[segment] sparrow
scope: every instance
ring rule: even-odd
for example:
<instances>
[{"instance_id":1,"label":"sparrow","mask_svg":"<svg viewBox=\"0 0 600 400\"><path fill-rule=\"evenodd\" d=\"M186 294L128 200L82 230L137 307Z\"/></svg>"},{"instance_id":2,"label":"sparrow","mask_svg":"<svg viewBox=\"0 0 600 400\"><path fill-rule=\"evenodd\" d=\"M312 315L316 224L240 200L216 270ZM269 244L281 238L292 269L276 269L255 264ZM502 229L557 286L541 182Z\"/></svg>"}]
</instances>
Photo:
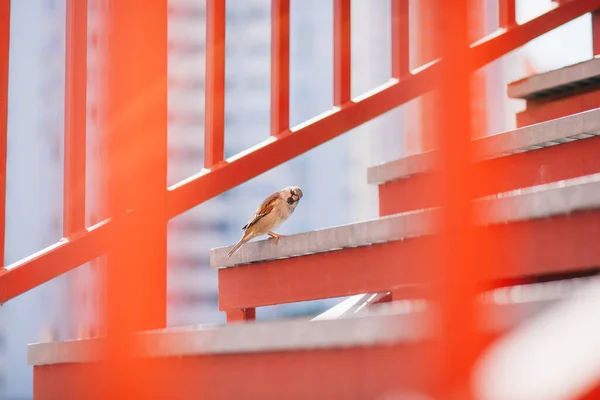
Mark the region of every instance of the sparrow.
<instances>
[{"instance_id":1,"label":"sparrow","mask_svg":"<svg viewBox=\"0 0 600 400\"><path fill-rule=\"evenodd\" d=\"M296 186L289 186L269 196L264 200L246 225L242 227L243 234L241 238L232 248L226 257L229 257L239 250L241 246L253 238L262 235L268 235L274 239L275 245L283 235L272 232L291 216L303 195L302 190Z\"/></svg>"}]
</instances>

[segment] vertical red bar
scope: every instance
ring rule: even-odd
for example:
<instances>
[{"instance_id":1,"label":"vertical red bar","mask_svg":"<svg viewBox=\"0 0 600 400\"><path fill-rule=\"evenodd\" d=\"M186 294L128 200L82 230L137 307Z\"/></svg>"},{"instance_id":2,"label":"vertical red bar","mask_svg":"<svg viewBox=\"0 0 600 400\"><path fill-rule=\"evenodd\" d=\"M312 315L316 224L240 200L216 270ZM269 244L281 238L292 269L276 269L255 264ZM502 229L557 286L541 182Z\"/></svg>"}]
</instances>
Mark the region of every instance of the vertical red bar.
<instances>
[{"instance_id":1,"label":"vertical red bar","mask_svg":"<svg viewBox=\"0 0 600 400\"><path fill-rule=\"evenodd\" d=\"M351 0L334 0L334 72L333 76L334 80L334 106L340 106L349 101L351 97Z\"/></svg>"},{"instance_id":2,"label":"vertical red bar","mask_svg":"<svg viewBox=\"0 0 600 400\"><path fill-rule=\"evenodd\" d=\"M205 139L204 162L205 168L210 168L224 160L224 129L225 85L225 34L226 0L207 0L206 7L206 69L205 114Z\"/></svg>"},{"instance_id":3,"label":"vertical red bar","mask_svg":"<svg viewBox=\"0 0 600 400\"><path fill-rule=\"evenodd\" d=\"M288 130L289 128L289 45L290 41L289 36L289 24L290 0L272 0L271 15L271 135L276 136Z\"/></svg>"},{"instance_id":4,"label":"vertical red bar","mask_svg":"<svg viewBox=\"0 0 600 400\"><path fill-rule=\"evenodd\" d=\"M507 29L515 25L516 25L516 0L499 0L499 27L502 28Z\"/></svg>"},{"instance_id":5,"label":"vertical red bar","mask_svg":"<svg viewBox=\"0 0 600 400\"><path fill-rule=\"evenodd\" d=\"M64 194L63 217L63 236L67 237L85 230L86 160L86 99L87 55L87 0L66 0L66 45L65 80L65 126L64 149Z\"/></svg>"},{"instance_id":6,"label":"vertical red bar","mask_svg":"<svg viewBox=\"0 0 600 400\"><path fill-rule=\"evenodd\" d=\"M473 192L473 166L470 162L470 148L472 137L472 118L470 80L469 37L470 26L469 11L469 0L455 0L451 2L437 2L438 13L443 16L433 28L442 56L444 69L435 113L429 117L436 120L442 166L444 198L440 258L433 279L439 286L437 297L440 313L440 331L442 340L440 349L441 393L436 394L438 398L470 398L470 372L477 355L476 314L476 298L483 268L477 261L475 255L476 244L471 211L471 199Z\"/></svg>"},{"instance_id":7,"label":"vertical red bar","mask_svg":"<svg viewBox=\"0 0 600 400\"><path fill-rule=\"evenodd\" d=\"M472 138L478 138L487 135L487 126L488 122L487 113L487 70L483 68L474 72L470 77L471 85L471 97L470 101L472 106ZM470 4L469 11L469 42L472 43L484 37L486 33L486 26L485 22L487 18L486 4L480 0L469 0Z\"/></svg>"},{"instance_id":8,"label":"vertical red bar","mask_svg":"<svg viewBox=\"0 0 600 400\"><path fill-rule=\"evenodd\" d=\"M391 30L392 34L392 52L392 77L399 79L409 73L409 0L391 0L392 28Z\"/></svg>"},{"instance_id":9,"label":"vertical red bar","mask_svg":"<svg viewBox=\"0 0 600 400\"><path fill-rule=\"evenodd\" d=\"M600 55L600 10L597 10L591 13L592 23L592 31L593 51L593 56Z\"/></svg>"},{"instance_id":10,"label":"vertical red bar","mask_svg":"<svg viewBox=\"0 0 600 400\"><path fill-rule=\"evenodd\" d=\"M439 1L435 0L420 0L411 4L411 7L415 7L418 15L416 40L418 44L416 50L416 55L417 65L423 65L432 61L440 57L441 46L437 39L436 35L432 34L446 17L439 9ZM421 151L430 151L438 148L439 144L436 133L436 121L432 118L438 99L439 91L437 88L425 94L418 99L419 111L419 120L421 140Z\"/></svg>"},{"instance_id":11,"label":"vertical red bar","mask_svg":"<svg viewBox=\"0 0 600 400\"><path fill-rule=\"evenodd\" d=\"M111 2L107 12L108 36L107 87L103 133L103 164L107 180L105 198L110 216L115 218L107 256L107 307L106 316L108 361L103 372L104 381L108 382L109 394L106 398L142 398L143 381L153 379L145 372L146 362L138 362L132 369L132 332L166 327L167 287L166 252L167 122L167 29L168 15L167 0L122 0Z\"/></svg>"},{"instance_id":12,"label":"vertical red bar","mask_svg":"<svg viewBox=\"0 0 600 400\"><path fill-rule=\"evenodd\" d=\"M8 86L9 64L10 23L10 0L0 0L0 265L4 266L5 246L6 185L7 134L8 108ZM4 268L0 268L1 275Z\"/></svg>"}]
</instances>

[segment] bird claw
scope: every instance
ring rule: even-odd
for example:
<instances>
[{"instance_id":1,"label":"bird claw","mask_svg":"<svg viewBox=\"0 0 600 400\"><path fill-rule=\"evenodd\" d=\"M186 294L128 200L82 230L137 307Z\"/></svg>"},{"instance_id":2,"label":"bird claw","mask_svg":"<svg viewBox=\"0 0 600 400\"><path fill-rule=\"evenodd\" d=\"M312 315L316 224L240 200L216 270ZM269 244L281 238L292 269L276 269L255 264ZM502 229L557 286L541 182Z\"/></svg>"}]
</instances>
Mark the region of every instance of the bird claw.
<instances>
[{"instance_id":1,"label":"bird claw","mask_svg":"<svg viewBox=\"0 0 600 400\"><path fill-rule=\"evenodd\" d=\"M272 237L274 241L274 244L278 244L279 241L282 236L285 236L283 235L277 234L273 232L268 232L268 235Z\"/></svg>"}]
</instances>

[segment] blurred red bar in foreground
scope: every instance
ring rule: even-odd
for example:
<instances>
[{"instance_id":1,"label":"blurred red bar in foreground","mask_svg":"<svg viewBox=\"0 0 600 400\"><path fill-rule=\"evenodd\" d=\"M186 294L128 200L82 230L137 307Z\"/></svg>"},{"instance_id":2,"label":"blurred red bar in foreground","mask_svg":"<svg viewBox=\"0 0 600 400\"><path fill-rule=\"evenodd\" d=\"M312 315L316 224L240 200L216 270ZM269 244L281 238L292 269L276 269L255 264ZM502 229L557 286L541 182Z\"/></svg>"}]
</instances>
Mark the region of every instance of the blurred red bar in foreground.
<instances>
[{"instance_id":1,"label":"blurred red bar in foreground","mask_svg":"<svg viewBox=\"0 0 600 400\"><path fill-rule=\"evenodd\" d=\"M139 398L145 380L152 379L145 372L145 364L132 368L129 343L133 332L166 327L166 267L167 105L167 0L132 0L112 2L108 11L106 28L108 33L106 118L103 128L103 167L107 182L104 200L114 223L108 249L107 282L107 339L108 361L103 372L110 398Z\"/></svg>"}]
</instances>

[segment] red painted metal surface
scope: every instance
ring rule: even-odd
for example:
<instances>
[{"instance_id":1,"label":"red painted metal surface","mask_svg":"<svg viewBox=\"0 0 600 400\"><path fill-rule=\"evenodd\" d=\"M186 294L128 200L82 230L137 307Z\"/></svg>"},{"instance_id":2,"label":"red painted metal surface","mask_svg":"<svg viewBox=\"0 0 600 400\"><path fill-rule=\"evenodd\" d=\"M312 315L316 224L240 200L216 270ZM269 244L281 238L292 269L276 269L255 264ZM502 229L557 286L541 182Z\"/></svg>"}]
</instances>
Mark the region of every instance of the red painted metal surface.
<instances>
[{"instance_id":1,"label":"red painted metal surface","mask_svg":"<svg viewBox=\"0 0 600 400\"><path fill-rule=\"evenodd\" d=\"M350 100L351 96L351 0L334 0L334 71L333 75L334 83L334 88L333 92L334 96L333 102L334 106L340 106Z\"/></svg>"},{"instance_id":2,"label":"red painted metal surface","mask_svg":"<svg viewBox=\"0 0 600 400\"><path fill-rule=\"evenodd\" d=\"M435 33L442 20L441 11L436 0L423 0L415 3L417 16L417 36L416 40L417 44L415 53L417 65L424 65L440 58L440 43ZM435 119L430 117L436 112L436 104L438 100L439 93L439 89L435 89L430 92L424 93L417 101L419 105L419 134L422 152L440 147L437 140Z\"/></svg>"},{"instance_id":3,"label":"red painted metal surface","mask_svg":"<svg viewBox=\"0 0 600 400\"><path fill-rule=\"evenodd\" d=\"M489 160L480 163L480 181L475 192L475 197L483 197L501 192L543 184L600 172L600 159L597 155L600 151L600 137L594 137L563 144ZM442 178L438 172L423 172L404 179L400 179L385 183L379 186L379 211L382 216L429 207L440 206L442 202L441 194L438 187ZM405 195L410 192L410 196Z\"/></svg>"},{"instance_id":4,"label":"red painted metal surface","mask_svg":"<svg viewBox=\"0 0 600 400\"><path fill-rule=\"evenodd\" d=\"M593 109L600 107L600 87L595 86L580 93L572 92L565 96L544 101L528 100L526 104L526 109L516 115L517 127L525 126L550 120Z\"/></svg>"},{"instance_id":5,"label":"red painted metal surface","mask_svg":"<svg viewBox=\"0 0 600 400\"><path fill-rule=\"evenodd\" d=\"M436 372L436 364L428 364L429 357L435 347L428 343L411 343L403 345L280 352L193 356L130 362L123 367L129 370L144 370L146 375L136 375L130 382L130 386L139 390L140 398L229 400L234 399L294 400L371 399L382 399L387 395L407 389L430 394L430 379ZM101 364L62 364L34 368L34 396L36 400L56 399L59 392L61 400L90 399L90 393L94 393L97 398L112 399L101 376Z\"/></svg>"},{"instance_id":6,"label":"red painted metal surface","mask_svg":"<svg viewBox=\"0 0 600 400\"><path fill-rule=\"evenodd\" d=\"M0 276L7 271L3 268L5 260L5 239L6 195L6 180L7 172L6 168L7 156L8 100L9 51L10 35L10 0L0 0ZM0 304L3 302L0 298Z\"/></svg>"},{"instance_id":7,"label":"red painted metal surface","mask_svg":"<svg viewBox=\"0 0 600 400\"><path fill-rule=\"evenodd\" d=\"M600 11L595 11L591 13L592 27L592 33L593 53L594 56L600 55Z\"/></svg>"},{"instance_id":8,"label":"red painted metal surface","mask_svg":"<svg viewBox=\"0 0 600 400\"><path fill-rule=\"evenodd\" d=\"M83 232L86 224L85 218L86 176L86 110L87 64L87 0L68 0L66 4L66 25L65 96L65 122L64 151L65 156L64 173L63 237L69 237Z\"/></svg>"},{"instance_id":9,"label":"red painted metal surface","mask_svg":"<svg viewBox=\"0 0 600 400\"><path fill-rule=\"evenodd\" d=\"M423 284L427 282L429 275L427 268L435 261L431 249L435 242L430 238L423 238L348 249L285 259L219 270L219 309L223 311L345 296L363 293L388 291L392 286L410 284Z\"/></svg>"},{"instance_id":10,"label":"red painted metal surface","mask_svg":"<svg viewBox=\"0 0 600 400\"><path fill-rule=\"evenodd\" d=\"M289 18L290 4L290 0L271 0L272 4L271 11L271 123L271 135L276 137L288 131L289 127L289 61L290 23Z\"/></svg>"},{"instance_id":11,"label":"red painted metal surface","mask_svg":"<svg viewBox=\"0 0 600 400\"><path fill-rule=\"evenodd\" d=\"M391 50L392 60L392 77L400 79L409 73L409 0L391 0L392 30L392 46Z\"/></svg>"},{"instance_id":12,"label":"red painted metal surface","mask_svg":"<svg viewBox=\"0 0 600 400\"><path fill-rule=\"evenodd\" d=\"M439 244L434 236L411 239L285 259L219 270L219 310L231 310L345 296L364 293L385 292L395 288L401 293L406 286L429 286L432 267L440 260L433 250ZM483 290L508 284L531 282L556 276L578 276L591 273L600 266L600 247L596 245L598 228L600 224L600 211L574 213L569 215L494 226L490 229L475 229L483 250L493 238L495 249L492 253L478 252L478 265L482 270L472 275ZM431 290L422 290L420 296L432 295ZM502 268L489 268L497 263L503 261Z\"/></svg>"},{"instance_id":13,"label":"red painted metal surface","mask_svg":"<svg viewBox=\"0 0 600 400\"><path fill-rule=\"evenodd\" d=\"M422 173L416 174L408 178L395 180L379 185L379 215L384 216L409 211L417 210L441 205L441 195L440 191L441 177L438 173L431 172Z\"/></svg>"},{"instance_id":14,"label":"red painted metal surface","mask_svg":"<svg viewBox=\"0 0 600 400\"><path fill-rule=\"evenodd\" d=\"M256 320L256 309L252 307L250 308L244 308L240 309L226 310L226 317L227 323L241 322L245 322L252 321Z\"/></svg>"},{"instance_id":15,"label":"red painted metal surface","mask_svg":"<svg viewBox=\"0 0 600 400\"><path fill-rule=\"evenodd\" d=\"M105 379L110 398L140 398L140 388L132 386L131 382L143 378L145 370L143 366L138 369L126 368L126 361L132 357L128 342L131 332L166 327L167 285L166 252L167 236L166 221L167 149L167 29L168 14L167 0L147 1L137 0L126 2L113 2L107 11L108 45L106 56L107 74L106 119L102 121L103 160L102 165L107 180L103 198L110 215L116 215L130 209L136 210L120 224L116 225L108 242L106 287L107 301L106 325L108 362L100 372L101 379Z\"/></svg>"},{"instance_id":16,"label":"red painted metal surface","mask_svg":"<svg viewBox=\"0 0 600 400\"><path fill-rule=\"evenodd\" d=\"M486 69L481 69L473 72L470 77L471 115L472 138L478 138L488 135L488 113L487 82L488 78ZM486 35L486 28L485 23L487 14L486 11L486 4L479 0L469 0L469 8L468 12L469 26L468 37L470 43L475 41Z\"/></svg>"},{"instance_id":17,"label":"red painted metal surface","mask_svg":"<svg viewBox=\"0 0 600 400\"><path fill-rule=\"evenodd\" d=\"M66 239L26 258L7 266L7 272L0 276L0 305L93 259L105 253L106 249L106 244L113 233L112 227L116 224L116 220L103 222L88 228L86 234L78 235L70 239Z\"/></svg>"},{"instance_id":18,"label":"red painted metal surface","mask_svg":"<svg viewBox=\"0 0 600 400\"><path fill-rule=\"evenodd\" d=\"M509 29L513 27L516 23L516 0L499 0L498 8L499 12L499 27L505 29Z\"/></svg>"},{"instance_id":19,"label":"red painted metal surface","mask_svg":"<svg viewBox=\"0 0 600 400\"><path fill-rule=\"evenodd\" d=\"M225 21L226 11L225 0L208 0L206 4L206 66L205 79L206 83L205 108L205 133L204 166L209 169L224 160L224 130L225 108Z\"/></svg>"}]
</instances>

